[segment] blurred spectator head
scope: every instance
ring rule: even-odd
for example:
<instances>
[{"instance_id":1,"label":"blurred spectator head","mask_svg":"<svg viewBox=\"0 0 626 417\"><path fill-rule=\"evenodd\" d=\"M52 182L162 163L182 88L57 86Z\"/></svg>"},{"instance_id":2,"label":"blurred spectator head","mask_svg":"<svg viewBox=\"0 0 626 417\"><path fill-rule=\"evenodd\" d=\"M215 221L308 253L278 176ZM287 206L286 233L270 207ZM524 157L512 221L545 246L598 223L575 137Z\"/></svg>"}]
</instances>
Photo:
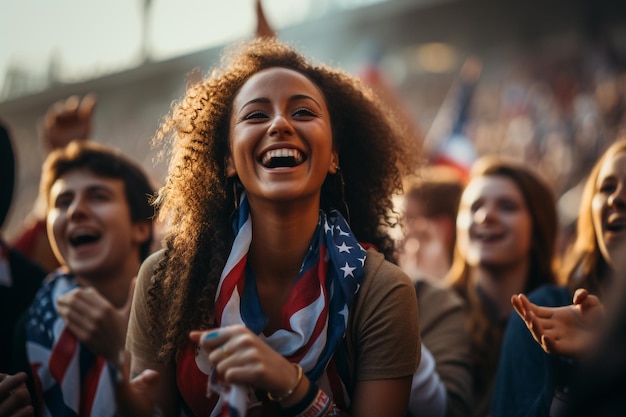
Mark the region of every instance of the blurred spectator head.
<instances>
[{"instance_id":1,"label":"blurred spectator head","mask_svg":"<svg viewBox=\"0 0 626 417\"><path fill-rule=\"evenodd\" d=\"M554 282L553 260L558 227L555 199L552 190L538 174L523 164L499 157L493 156L484 156L473 165L470 175L470 180L461 198L463 202L463 197L474 181L487 177L505 178L516 186L523 199L530 218L530 243L529 248L530 266L527 283L524 292L528 292L546 282ZM461 216L463 204L461 203L457 220L457 244L450 275L453 286L466 289L469 284L469 271L471 267L468 262L467 243L472 222ZM465 207L471 217L475 207Z\"/></svg>"},{"instance_id":2,"label":"blurred spectator head","mask_svg":"<svg viewBox=\"0 0 626 417\"><path fill-rule=\"evenodd\" d=\"M136 163L125 156L120 151L91 142L74 141L64 148L58 149L49 154L42 168L42 175L40 185L40 191L45 200L49 211L51 188L55 182L69 172L80 170L85 170L103 178L120 179L124 183L126 199L128 203L132 224L147 221L151 222L154 210L150 203L150 197L154 191L143 169ZM140 247L140 259L145 259L151 251L152 237L152 229L149 239Z\"/></svg>"},{"instance_id":3,"label":"blurred spectator head","mask_svg":"<svg viewBox=\"0 0 626 417\"><path fill-rule=\"evenodd\" d=\"M420 176L407 182L403 199L403 237L399 261L402 268L413 278L418 278L417 274L423 272L429 277L438 279L443 278L449 269L453 254L456 235L456 216L460 197L463 187L462 179L456 170L442 166L428 166L423 171Z\"/></svg>"},{"instance_id":4,"label":"blurred spectator head","mask_svg":"<svg viewBox=\"0 0 626 417\"><path fill-rule=\"evenodd\" d=\"M585 183L581 198L579 212L576 227L576 238L569 254L565 257L566 262L562 271L564 279L572 289L582 287L594 292L598 291L601 283L617 260L618 256L613 248L620 241L619 236L622 227L620 222L626 221L626 190L624 190L624 176L626 172L626 140L622 139L615 142L602 154L592 169Z\"/></svg>"},{"instance_id":5,"label":"blurred spectator head","mask_svg":"<svg viewBox=\"0 0 626 417\"><path fill-rule=\"evenodd\" d=\"M1 183L0 192L0 228L1 228L9 212L13 195L15 179L15 160L13 148L10 135L8 129L0 122L0 179Z\"/></svg>"}]
</instances>

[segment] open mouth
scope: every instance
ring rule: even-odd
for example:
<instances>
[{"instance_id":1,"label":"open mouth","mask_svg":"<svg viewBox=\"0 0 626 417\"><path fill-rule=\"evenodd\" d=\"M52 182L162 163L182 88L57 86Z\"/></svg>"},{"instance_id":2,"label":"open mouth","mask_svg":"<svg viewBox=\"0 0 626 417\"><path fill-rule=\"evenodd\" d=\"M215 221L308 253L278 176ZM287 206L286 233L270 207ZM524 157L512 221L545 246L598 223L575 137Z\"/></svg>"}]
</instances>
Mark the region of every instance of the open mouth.
<instances>
[{"instance_id":1,"label":"open mouth","mask_svg":"<svg viewBox=\"0 0 626 417\"><path fill-rule=\"evenodd\" d=\"M69 240L70 245L76 248L88 244L96 242L101 238L101 234L94 231L79 231L71 234Z\"/></svg>"},{"instance_id":2,"label":"open mouth","mask_svg":"<svg viewBox=\"0 0 626 417\"><path fill-rule=\"evenodd\" d=\"M607 231L614 233L620 233L626 231L626 224L620 223L611 223L606 225L608 226L606 227Z\"/></svg>"},{"instance_id":3,"label":"open mouth","mask_svg":"<svg viewBox=\"0 0 626 417\"><path fill-rule=\"evenodd\" d=\"M505 234L503 233L479 232L481 233L475 233L474 235L474 239L481 242L489 243L496 242L504 238Z\"/></svg>"},{"instance_id":4,"label":"open mouth","mask_svg":"<svg viewBox=\"0 0 626 417\"><path fill-rule=\"evenodd\" d=\"M613 215L608 218L606 226L606 230L613 233L618 233L626 231L626 217L618 215Z\"/></svg>"},{"instance_id":5,"label":"open mouth","mask_svg":"<svg viewBox=\"0 0 626 417\"><path fill-rule=\"evenodd\" d=\"M294 167L303 163L305 159L304 155L299 150L290 148L280 148L271 150L262 155L261 160L262 165L267 168L279 168L283 167L287 168Z\"/></svg>"}]
</instances>

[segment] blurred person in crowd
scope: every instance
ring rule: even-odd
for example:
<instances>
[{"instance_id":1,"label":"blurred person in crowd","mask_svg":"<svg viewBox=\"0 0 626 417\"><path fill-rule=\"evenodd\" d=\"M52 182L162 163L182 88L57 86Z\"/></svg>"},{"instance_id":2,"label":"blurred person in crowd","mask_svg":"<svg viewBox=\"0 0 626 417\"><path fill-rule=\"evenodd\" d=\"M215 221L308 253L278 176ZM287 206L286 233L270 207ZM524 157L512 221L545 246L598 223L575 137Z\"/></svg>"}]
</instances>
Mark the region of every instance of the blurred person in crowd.
<instances>
[{"instance_id":1,"label":"blurred person in crowd","mask_svg":"<svg viewBox=\"0 0 626 417\"><path fill-rule=\"evenodd\" d=\"M544 286L526 296L522 294L513 296L511 301L519 315L510 320L503 344L492 411L494 416L534 415L557 416L565 415L572 383L579 363L590 356L599 339L605 316L603 302L609 298L617 282L624 280L622 276L613 274L615 267L623 260L626 220L626 141L622 140L611 145L594 166L586 182L580 205L576 238L572 247L564 257L563 275L566 286Z\"/></svg>"},{"instance_id":2,"label":"blurred person in crowd","mask_svg":"<svg viewBox=\"0 0 626 417\"><path fill-rule=\"evenodd\" d=\"M399 251L399 264L413 280L425 278L440 282L446 275L451 265L456 239L456 218L460 197L464 186L463 181L459 174L454 170L444 166L430 166L424 168L420 173L419 177L413 177L404 185L405 190L402 200L403 226L402 238Z\"/></svg>"},{"instance_id":3,"label":"blurred person in crowd","mask_svg":"<svg viewBox=\"0 0 626 417\"><path fill-rule=\"evenodd\" d=\"M626 384L626 320L626 281L623 277L626 270L626 258L621 257L614 272L615 283L605 303L607 314L602 331L598 335L597 345L582 363L572 382L566 410L564 414L568 417L581 417L585 416L604 417L620 417L626 413L626 399L621 388ZM584 326L583 332L588 333ZM622 254L626 247L622 247Z\"/></svg>"},{"instance_id":4,"label":"blurred person in crowd","mask_svg":"<svg viewBox=\"0 0 626 417\"><path fill-rule=\"evenodd\" d=\"M73 142L50 153L43 164L40 191L46 205L46 220L51 247L62 265L46 279L16 331L18 338L15 349L22 366L31 371L34 382L31 390L37 410L44 415L114 415L113 385L117 377L116 366L123 349L134 283L141 261L149 255L153 230L152 225L153 209L148 201L153 190L142 168L117 150L83 140Z\"/></svg>"},{"instance_id":5,"label":"blurred person in crowd","mask_svg":"<svg viewBox=\"0 0 626 417\"><path fill-rule=\"evenodd\" d=\"M46 155L57 149L63 149L71 140L87 140L90 136L92 128L92 117L97 101L94 94L87 94L82 99L77 96L71 96L66 99L56 102L50 106L38 125L38 130L43 149ZM55 270L60 264L50 245L50 240L47 233L45 217L45 203L39 195L32 211L25 220L23 228L18 235L9 242L11 246L25 256L38 264L48 272Z\"/></svg>"},{"instance_id":6,"label":"blurred person in crowd","mask_svg":"<svg viewBox=\"0 0 626 417\"><path fill-rule=\"evenodd\" d=\"M5 241L2 235L0 235L0 318L0 372L12 372L14 363L12 356L13 336L13 328L19 317L29 306L46 274L40 267L9 246ZM9 131L4 125L0 124L0 176L2 180L0 186L0 227L2 226L9 212L13 195L15 179L15 156Z\"/></svg>"},{"instance_id":7,"label":"blurred person in crowd","mask_svg":"<svg viewBox=\"0 0 626 417\"><path fill-rule=\"evenodd\" d=\"M159 379L141 388L122 383L118 390L118 410L121 415L153 415L156 405L164 415L178 415L181 409L192 415L214 415L233 408L240 415L313 415L406 416L412 375L420 362L416 295L408 277L393 263L394 243L383 226L391 226L392 195L401 187L400 179L415 169L416 154L394 118L358 80L340 71L307 61L294 49L271 38L259 38L227 52L228 59L206 79L192 87L165 120L159 136L173 146L168 176L157 201L160 215L169 221L166 249L149 258L141 267L130 318L127 346L131 354L129 375L143 375L148 370L158 371ZM377 166L376 170L363 170L363 166Z\"/></svg>"},{"instance_id":8,"label":"blurred person in crowd","mask_svg":"<svg viewBox=\"0 0 626 417\"><path fill-rule=\"evenodd\" d=\"M466 302L468 314L467 329L471 339L471 354L474 396L474 416L488 416L495 380L495 374L503 332L512 310L510 300L512 295L533 290L542 284L556 282L552 264L557 230L557 217L554 198L551 190L535 172L521 164L493 156L484 156L472 166L469 181L462 194L457 217L457 243L452 265L447 278L450 285Z\"/></svg>"},{"instance_id":9,"label":"blurred person in crowd","mask_svg":"<svg viewBox=\"0 0 626 417\"><path fill-rule=\"evenodd\" d=\"M0 234L0 387L0 416L28 416L33 415L33 409L28 391L25 383L27 376L23 371L13 375L8 374L15 372L15 359L12 354L13 340L13 329L20 315L28 308L45 275L45 271L35 264L8 246ZM0 122L0 177L2 181L0 185L0 231L12 203L15 175L15 156L11 139L8 129Z\"/></svg>"},{"instance_id":10,"label":"blurred person in crowd","mask_svg":"<svg viewBox=\"0 0 626 417\"><path fill-rule=\"evenodd\" d=\"M414 375L409 406L410 415L449 416L470 416L472 411L472 380L469 337L465 329L466 315L463 301L452 289L442 287L444 277L449 269L454 248L456 229L456 215L463 186L461 178L456 170L442 166L426 166L418 177L412 176L404 183L405 192L402 197L403 209L403 237L399 250L399 264L414 282L418 302L420 335L422 343L420 365Z\"/></svg>"},{"instance_id":11,"label":"blurred person in crowd","mask_svg":"<svg viewBox=\"0 0 626 417\"><path fill-rule=\"evenodd\" d=\"M422 277L414 282L418 302L420 338L422 343L420 364L413 378L409 407L409 415L414 416L426 415L434 417L441 416L472 416L473 384L469 336L466 329L467 314L463 300L452 289L443 287Z\"/></svg>"}]
</instances>

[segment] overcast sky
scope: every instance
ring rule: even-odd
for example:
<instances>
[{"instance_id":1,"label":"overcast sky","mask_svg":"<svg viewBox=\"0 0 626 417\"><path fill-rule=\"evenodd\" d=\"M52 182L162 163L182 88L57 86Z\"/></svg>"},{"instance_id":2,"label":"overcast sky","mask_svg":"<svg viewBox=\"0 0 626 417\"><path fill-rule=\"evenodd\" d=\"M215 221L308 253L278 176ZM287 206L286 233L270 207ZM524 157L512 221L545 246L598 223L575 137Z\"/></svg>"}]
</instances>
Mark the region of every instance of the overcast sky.
<instances>
[{"instance_id":1,"label":"overcast sky","mask_svg":"<svg viewBox=\"0 0 626 417\"><path fill-rule=\"evenodd\" d=\"M27 70L30 74L45 76L53 54L61 71L63 81L71 81L132 67L140 61L142 44L142 0L0 0L0 91L7 69L11 66ZM149 17L148 38L152 58L157 60L196 51L251 35L255 25L254 0L152 0ZM263 4L270 22L278 29L298 23L308 18L319 17L332 8L350 8L360 3L369 4L385 0L264 0Z\"/></svg>"}]
</instances>

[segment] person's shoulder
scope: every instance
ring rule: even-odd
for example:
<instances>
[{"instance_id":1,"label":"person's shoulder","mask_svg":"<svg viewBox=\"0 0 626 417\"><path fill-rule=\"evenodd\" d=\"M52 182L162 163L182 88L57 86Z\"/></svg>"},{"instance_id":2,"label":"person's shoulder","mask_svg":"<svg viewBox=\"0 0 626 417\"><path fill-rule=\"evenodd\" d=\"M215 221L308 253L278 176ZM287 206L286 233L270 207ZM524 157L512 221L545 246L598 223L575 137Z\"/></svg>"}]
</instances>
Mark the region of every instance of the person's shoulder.
<instances>
[{"instance_id":1,"label":"person's shoulder","mask_svg":"<svg viewBox=\"0 0 626 417\"><path fill-rule=\"evenodd\" d=\"M571 296L568 289L565 287L552 284L546 284L537 288L527 295L530 301L538 305L552 307L561 306L571 304Z\"/></svg>"},{"instance_id":2,"label":"person's shoulder","mask_svg":"<svg viewBox=\"0 0 626 417\"><path fill-rule=\"evenodd\" d=\"M413 284L405 272L397 265L385 259L384 255L373 248L367 249L367 255L364 266L364 273L365 275L363 285L375 289L387 288L396 285L413 287Z\"/></svg>"},{"instance_id":3,"label":"person's shoulder","mask_svg":"<svg viewBox=\"0 0 626 417\"><path fill-rule=\"evenodd\" d=\"M29 259L16 249L9 247L8 249L9 263L12 275L20 277L20 280L36 281L40 283L48 273L36 263Z\"/></svg>"},{"instance_id":4,"label":"person's shoulder","mask_svg":"<svg viewBox=\"0 0 626 417\"><path fill-rule=\"evenodd\" d=\"M366 252L367 254L364 266L364 271L366 276L373 275L385 277L392 277L393 280L398 276L409 278L408 277L405 272L397 265L385 259L384 255L373 248L368 248Z\"/></svg>"},{"instance_id":5,"label":"person's shoulder","mask_svg":"<svg viewBox=\"0 0 626 417\"><path fill-rule=\"evenodd\" d=\"M142 266L144 265L149 267L153 269L160 261L165 255L165 249L161 248L152 253L143 261Z\"/></svg>"},{"instance_id":6,"label":"person's shoulder","mask_svg":"<svg viewBox=\"0 0 626 417\"><path fill-rule=\"evenodd\" d=\"M162 260L165 255L165 249L159 249L151 254L142 262L138 276L138 281L149 280L158 264Z\"/></svg>"},{"instance_id":7,"label":"person's shoulder","mask_svg":"<svg viewBox=\"0 0 626 417\"><path fill-rule=\"evenodd\" d=\"M417 295L419 301L423 302L427 301L431 304L442 306L446 306L450 308L464 308L464 301L455 291L448 287L426 280L419 280L414 283Z\"/></svg>"},{"instance_id":8,"label":"person's shoulder","mask_svg":"<svg viewBox=\"0 0 626 417\"><path fill-rule=\"evenodd\" d=\"M9 273L12 278L12 284L8 288L8 293L12 299L11 301L21 303L28 299L32 301L41 287L47 275L46 271L18 251L9 247L8 250L8 263Z\"/></svg>"}]
</instances>

